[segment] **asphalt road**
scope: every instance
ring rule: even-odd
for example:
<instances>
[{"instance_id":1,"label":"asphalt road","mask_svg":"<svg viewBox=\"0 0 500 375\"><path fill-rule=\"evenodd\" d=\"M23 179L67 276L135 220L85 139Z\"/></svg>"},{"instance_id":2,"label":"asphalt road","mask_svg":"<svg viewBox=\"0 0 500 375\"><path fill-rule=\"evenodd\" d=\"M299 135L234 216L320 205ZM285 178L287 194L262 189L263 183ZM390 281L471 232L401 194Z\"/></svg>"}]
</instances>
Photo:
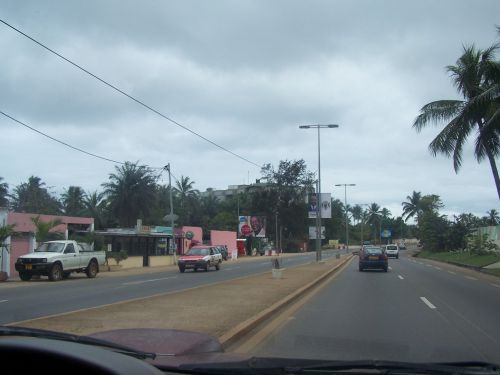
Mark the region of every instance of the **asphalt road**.
<instances>
[{"instance_id":1,"label":"asphalt road","mask_svg":"<svg viewBox=\"0 0 500 375\"><path fill-rule=\"evenodd\" d=\"M263 256L246 261L223 262L221 270L216 272L212 267L209 272L200 271L196 272L190 271L181 274L175 267L167 271L143 274L107 277L99 276L93 280L77 275L68 279L57 282L51 282L44 278L38 281L20 282L15 285L0 285L0 324L6 324L109 304L139 298L165 293L179 291L207 284L223 282L240 277L252 275L271 270L270 257ZM316 257L314 253L299 254L283 258L282 267L286 268L315 261ZM336 255L336 251L323 251L323 259ZM220 283L217 287L224 288L224 284Z\"/></svg>"},{"instance_id":2,"label":"asphalt road","mask_svg":"<svg viewBox=\"0 0 500 375\"><path fill-rule=\"evenodd\" d=\"M356 360L371 359L422 362L463 361L469 360L493 362L500 365L500 281L480 274L433 262L401 256L389 261L390 269L388 273L378 271L358 272L356 256L351 264L316 294L301 308L294 312L251 351L253 355L338 360Z\"/></svg>"}]
</instances>

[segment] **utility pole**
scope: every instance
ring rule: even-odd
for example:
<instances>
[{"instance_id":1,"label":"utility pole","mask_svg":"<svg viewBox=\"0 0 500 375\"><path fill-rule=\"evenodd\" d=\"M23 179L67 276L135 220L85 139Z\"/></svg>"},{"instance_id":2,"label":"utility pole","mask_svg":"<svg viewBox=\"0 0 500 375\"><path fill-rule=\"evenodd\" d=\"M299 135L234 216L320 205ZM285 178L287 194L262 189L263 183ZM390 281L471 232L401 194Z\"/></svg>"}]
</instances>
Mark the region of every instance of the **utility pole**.
<instances>
[{"instance_id":1,"label":"utility pole","mask_svg":"<svg viewBox=\"0 0 500 375\"><path fill-rule=\"evenodd\" d=\"M321 230L321 174L320 151L320 128L337 128L340 126L335 124L321 125L302 125L298 127L301 129L305 129L316 128L318 137L318 173L317 194L318 202L317 206L316 221L316 260L317 262L321 261L322 257L321 250L321 239L322 235Z\"/></svg>"}]
</instances>

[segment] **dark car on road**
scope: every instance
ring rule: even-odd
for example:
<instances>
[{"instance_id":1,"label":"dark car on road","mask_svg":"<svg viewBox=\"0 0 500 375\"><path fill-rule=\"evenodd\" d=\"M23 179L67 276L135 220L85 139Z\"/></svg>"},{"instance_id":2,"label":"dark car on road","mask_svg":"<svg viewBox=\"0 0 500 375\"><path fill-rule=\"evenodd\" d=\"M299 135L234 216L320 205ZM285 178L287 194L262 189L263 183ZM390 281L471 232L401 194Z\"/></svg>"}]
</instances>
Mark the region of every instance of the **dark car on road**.
<instances>
[{"instance_id":1,"label":"dark car on road","mask_svg":"<svg viewBox=\"0 0 500 375\"><path fill-rule=\"evenodd\" d=\"M379 247L371 246L364 246L359 253L359 271L363 271L366 269L381 269L385 272L389 271L388 270L388 258L386 253L383 248Z\"/></svg>"}]
</instances>

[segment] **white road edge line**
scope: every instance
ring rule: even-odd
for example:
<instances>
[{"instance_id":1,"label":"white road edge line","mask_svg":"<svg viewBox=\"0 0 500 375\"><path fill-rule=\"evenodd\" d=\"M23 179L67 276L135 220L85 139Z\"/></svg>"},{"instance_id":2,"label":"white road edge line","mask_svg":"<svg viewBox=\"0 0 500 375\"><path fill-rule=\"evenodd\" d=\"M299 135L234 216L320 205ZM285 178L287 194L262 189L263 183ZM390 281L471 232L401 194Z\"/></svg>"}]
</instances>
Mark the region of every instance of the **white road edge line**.
<instances>
[{"instance_id":1,"label":"white road edge line","mask_svg":"<svg viewBox=\"0 0 500 375\"><path fill-rule=\"evenodd\" d=\"M404 279L404 277L400 275L398 275L398 278L402 280Z\"/></svg>"},{"instance_id":2,"label":"white road edge line","mask_svg":"<svg viewBox=\"0 0 500 375\"><path fill-rule=\"evenodd\" d=\"M478 279L471 276L466 276L464 277L470 280L476 280L474 281L478 280Z\"/></svg>"},{"instance_id":3,"label":"white road edge line","mask_svg":"<svg viewBox=\"0 0 500 375\"><path fill-rule=\"evenodd\" d=\"M449 274L456 275L456 273L452 271L447 271Z\"/></svg>"},{"instance_id":4,"label":"white road edge line","mask_svg":"<svg viewBox=\"0 0 500 375\"><path fill-rule=\"evenodd\" d=\"M157 281L169 279L177 278L177 276L172 276L174 277L169 277L154 279L144 280L132 282L123 283L122 285L136 285L144 283Z\"/></svg>"},{"instance_id":5,"label":"white road edge line","mask_svg":"<svg viewBox=\"0 0 500 375\"><path fill-rule=\"evenodd\" d=\"M492 286L500 288L500 285L498 284L493 283L489 284L492 285Z\"/></svg>"},{"instance_id":6,"label":"white road edge line","mask_svg":"<svg viewBox=\"0 0 500 375\"><path fill-rule=\"evenodd\" d=\"M437 270L442 270L440 267L435 266L433 267Z\"/></svg>"},{"instance_id":7,"label":"white road edge line","mask_svg":"<svg viewBox=\"0 0 500 375\"><path fill-rule=\"evenodd\" d=\"M0 303L7 302L9 301L7 300L0 300Z\"/></svg>"},{"instance_id":8,"label":"white road edge line","mask_svg":"<svg viewBox=\"0 0 500 375\"><path fill-rule=\"evenodd\" d=\"M436 305L435 307L428 299L424 297L420 297L421 300L431 309L436 309Z\"/></svg>"}]
</instances>

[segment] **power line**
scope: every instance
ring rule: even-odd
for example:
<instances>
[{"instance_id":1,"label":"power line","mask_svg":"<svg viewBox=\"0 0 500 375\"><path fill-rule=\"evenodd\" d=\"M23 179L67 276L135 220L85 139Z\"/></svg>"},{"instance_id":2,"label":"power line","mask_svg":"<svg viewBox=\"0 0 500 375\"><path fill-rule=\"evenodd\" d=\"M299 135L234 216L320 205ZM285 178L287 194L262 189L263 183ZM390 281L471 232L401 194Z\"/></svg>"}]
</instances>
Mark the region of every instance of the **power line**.
<instances>
[{"instance_id":1,"label":"power line","mask_svg":"<svg viewBox=\"0 0 500 375\"><path fill-rule=\"evenodd\" d=\"M47 134L32 127L21 121L6 113L0 109L0 114L1 114L13 121L39 134L54 141L74 150L99 159L111 162L117 164L125 165L127 163L118 161L108 158L89 152L77 147L60 140ZM154 167L146 165L141 166L151 169L156 169L160 170L160 174L158 176L159 178L164 167ZM172 177L177 181L179 181L176 176L171 173Z\"/></svg>"},{"instance_id":2,"label":"power line","mask_svg":"<svg viewBox=\"0 0 500 375\"><path fill-rule=\"evenodd\" d=\"M96 75L50 48L18 29L1 19L0 22L47 50L67 62L116 91L120 93L140 105L155 113L163 118L187 131L220 149L242 160L259 168L261 168L261 166L237 154L207 138L170 118L159 111L132 96Z\"/></svg>"}]
</instances>

